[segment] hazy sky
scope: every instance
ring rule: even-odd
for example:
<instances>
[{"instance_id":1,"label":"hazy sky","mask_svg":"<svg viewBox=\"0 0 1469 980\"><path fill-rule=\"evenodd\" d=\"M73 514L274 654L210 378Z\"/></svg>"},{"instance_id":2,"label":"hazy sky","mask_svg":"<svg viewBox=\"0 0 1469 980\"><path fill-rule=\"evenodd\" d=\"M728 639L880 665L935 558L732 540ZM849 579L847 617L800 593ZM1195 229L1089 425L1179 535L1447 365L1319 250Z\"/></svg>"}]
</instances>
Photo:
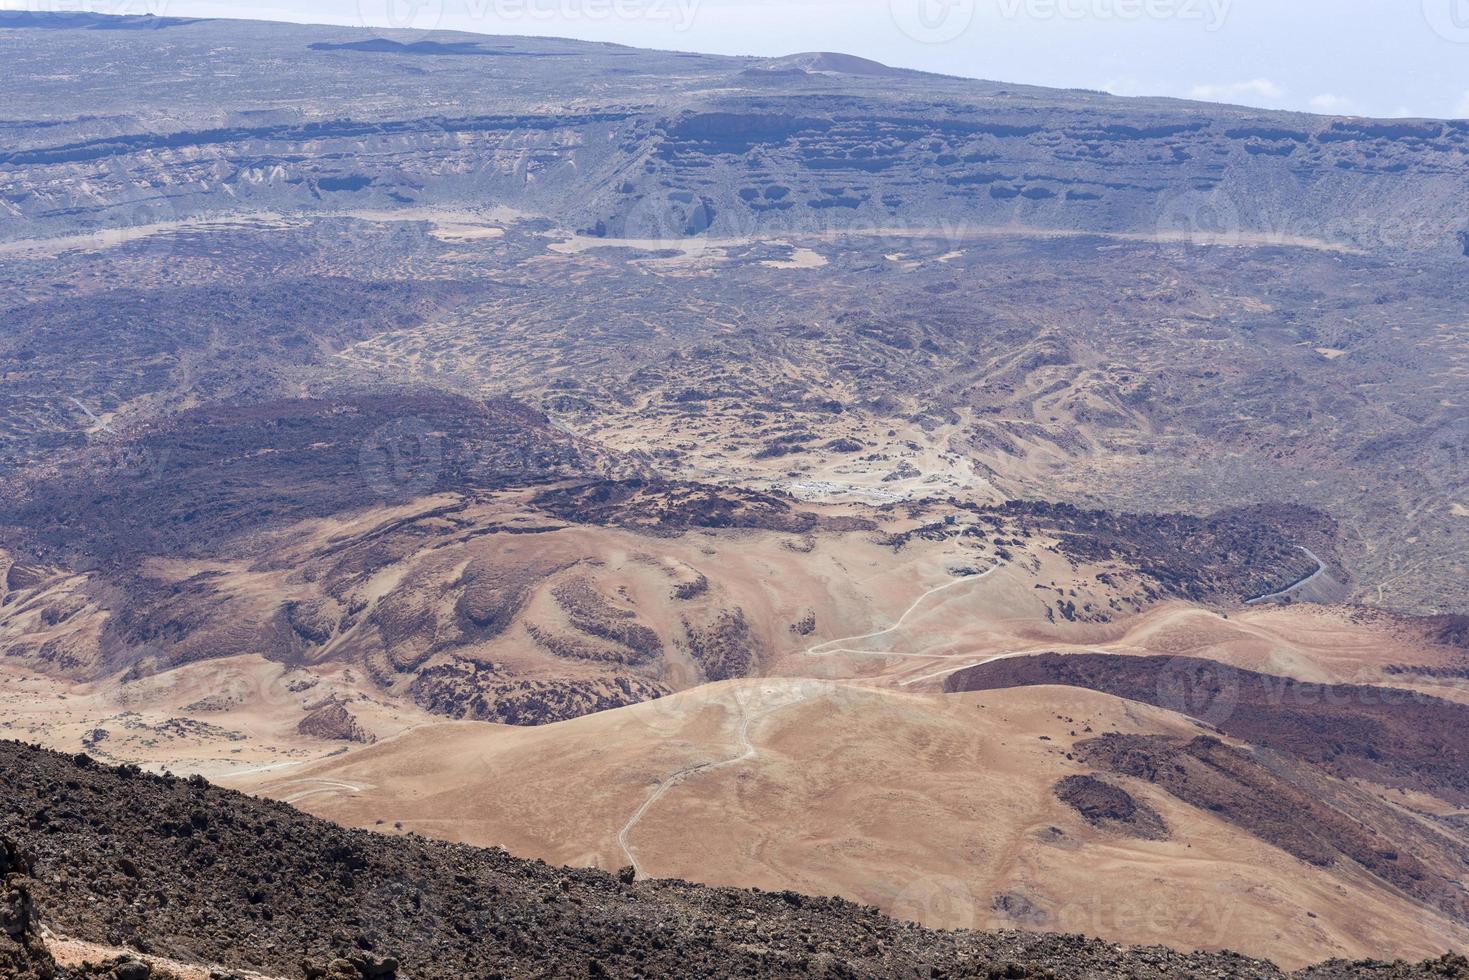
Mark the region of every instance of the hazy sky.
<instances>
[{"instance_id":1,"label":"hazy sky","mask_svg":"<svg viewBox=\"0 0 1469 980\"><path fill-rule=\"evenodd\" d=\"M564 36L645 46L720 53L776 55L812 50L839 50L906 67L1015 82L1102 89L1121 94L1157 94L1343 114L1469 117L1469 0L264 0L0 0L0 7L245 17L327 23Z\"/></svg>"}]
</instances>

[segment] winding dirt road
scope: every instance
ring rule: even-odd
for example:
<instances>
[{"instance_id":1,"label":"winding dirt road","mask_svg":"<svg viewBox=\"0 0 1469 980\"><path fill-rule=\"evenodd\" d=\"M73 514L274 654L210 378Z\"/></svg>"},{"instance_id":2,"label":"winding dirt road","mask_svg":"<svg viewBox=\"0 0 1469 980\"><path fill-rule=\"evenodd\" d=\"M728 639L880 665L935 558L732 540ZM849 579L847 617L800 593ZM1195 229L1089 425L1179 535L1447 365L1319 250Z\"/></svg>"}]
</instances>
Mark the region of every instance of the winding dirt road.
<instances>
[{"instance_id":1,"label":"winding dirt road","mask_svg":"<svg viewBox=\"0 0 1469 980\"><path fill-rule=\"evenodd\" d=\"M638 878L645 877L645 871L629 839L630 833L652 807L676 787L692 777L756 759L760 751L750 738L751 726L775 712L810 700L822 688L803 690L798 688L790 691L789 698L755 713L745 715L738 732L738 753L728 758L686 767L667 776L629 818L618 833L618 842ZM980 574L958 579L928 590L918 597L891 626L881 631L829 640L806 649L807 655L824 656L837 653L895 655L872 651L844 648L836 645L882 637L896 632L930 597L962 585L971 584L984 579L1005 566L997 565ZM923 654L901 654L900 656L931 656ZM1006 654L996 659L1020 654Z\"/></svg>"},{"instance_id":2,"label":"winding dirt road","mask_svg":"<svg viewBox=\"0 0 1469 980\"><path fill-rule=\"evenodd\" d=\"M798 695L789 700L769 707L755 714L747 714L739 728L738 739L743 751L739 754L723 760L699 764L679 770L662 780L656 789L632 815L619 831L618 842L638 878L645 877L645 872L628 838L633 828L654 805L675 787L691 777L741 763L758 757L759 751L750 738L750 729L754 723L781 709L804 702L810 695Z\"/></svg>"},{"instance_id":3,"label":"winding dirt road","mask_svg":"<svg viewBox=\"0 0 1469 980\"><path fill-rule=\"evenodd\" d=\"M926 601L933 595L964 585L975 583L984 579L1005 566L997 565L978 575L960 578L929 590L918 597L893 625L883 630L867 634L845 637L824 642L811 647L805 651L808 656L823 656L835 653L846 653L863 655L902 656L930 656L925 654L896 654L888 652L837 647L830 650L835 644L848 643L861 640L873 639L892 634L901 628L909 617Z\"/></svg>"}]
</instances>

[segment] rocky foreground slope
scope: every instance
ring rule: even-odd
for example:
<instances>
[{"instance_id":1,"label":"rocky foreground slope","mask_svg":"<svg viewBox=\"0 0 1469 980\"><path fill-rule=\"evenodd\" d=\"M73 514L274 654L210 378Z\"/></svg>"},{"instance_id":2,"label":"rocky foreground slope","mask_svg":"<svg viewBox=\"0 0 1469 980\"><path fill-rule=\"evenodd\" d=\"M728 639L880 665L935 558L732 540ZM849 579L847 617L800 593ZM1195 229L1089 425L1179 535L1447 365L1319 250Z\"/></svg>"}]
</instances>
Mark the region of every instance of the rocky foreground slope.
<instances>
[{"instance_id":1,"label":"rocky foreground slope","mask_svg":"<svg viewBox=\"0 0 1469 980\"><path fill-rule=\"evenodd\" d=\"M522 861L503 852L343 829L286 807L217 788L200 779L163 778L5 741L0 748L0 836L15 841L1 849L5 885L0 907L0 973L8 977L56 977L39 939L36 910L53 932L189 962L210 962L277 975L443 978L540 976L1131 977L1275 978L1287 975L1270 964L1230 954L1182 954L1160 948L1128 949L1080 937L929 931L844 901L781 893L719 889ZM1422 965L1329 963L1298 974L1304 977L1469 977L1469 962L1450 957Z\"/></svg>"}]
</instances>

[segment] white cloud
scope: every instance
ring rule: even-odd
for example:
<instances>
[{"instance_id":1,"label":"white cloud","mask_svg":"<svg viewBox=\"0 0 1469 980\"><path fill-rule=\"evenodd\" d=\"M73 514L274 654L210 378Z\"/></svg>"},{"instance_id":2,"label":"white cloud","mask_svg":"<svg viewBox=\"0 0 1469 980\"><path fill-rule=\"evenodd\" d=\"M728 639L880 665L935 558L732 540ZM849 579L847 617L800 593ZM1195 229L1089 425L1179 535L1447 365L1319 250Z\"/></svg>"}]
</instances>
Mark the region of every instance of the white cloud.
<instances>
[{"instance_id":1,"label":"white cloud","mask_svg":"<svg viewBox=\"0 0 1469 980\"><path fill-rule=\"evenodd\" d=\"M1114 95L1130 97L1157 94L1160 87L1156 85L1150 86L1145 84L1140 80L1131 76L1111 78L1099 86L1101 90Z\"/></svg>"},{"instance_id":2,"label":"white cloud","mask_svg":"<svg viewBox=\"0 0 1469 980\"><path fill-rule=\"evenodd\" d=\"M1469 119L1469 91L1466 91L1463 96L1458 105L1454 111L1454 117L1457 118Z\"/></svg>"},{"instance_id":3,"label":"white cloud","mask_svg":"<svg viewBox=\"0 0 1469 980\"><path fill-rule=\"evenodd\" d=\"M1311 107L1318 112L1330 114L1345 114L1352 111L1354 104L1352 100L1348 98L1329 93L1324 93L1311 98L1310 103Z\"/></svg>"},{"instance_id":4,"label":"white cloud","mask_svg":"<svg viewBox=\"0 0 1469 980\"><path fill-rule=\"evenodd\" d=\"M1224 84L1206 84L1194 86L1190 92L1190 97L1199 100L1221 102L1278 102L1285 94L1285 90L1274 81L1266 78L1258 78L1253 80Z\"/></svg>"}]
</instances>

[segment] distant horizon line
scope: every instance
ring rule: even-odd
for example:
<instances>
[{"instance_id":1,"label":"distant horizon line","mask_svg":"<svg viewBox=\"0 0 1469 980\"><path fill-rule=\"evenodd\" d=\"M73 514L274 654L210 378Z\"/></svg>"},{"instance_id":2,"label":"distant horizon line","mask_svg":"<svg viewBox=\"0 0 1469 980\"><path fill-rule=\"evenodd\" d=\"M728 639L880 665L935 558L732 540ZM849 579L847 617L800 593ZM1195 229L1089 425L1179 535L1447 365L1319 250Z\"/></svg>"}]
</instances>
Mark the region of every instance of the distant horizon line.
<instances>
[{"instance_id":1,"label":"distant horizon line","mask_svg":"<svg viewBox=\"0 0 1469 980\"><path fill-rule=\"evenodd\" d=\"M1134 102L1159 101L1325 119L1406 122L1416 121L1449 123L1465 121L1455 116L1410 115L1367 115L1332 113L1300 109L1271 107L1194 97L1160 94L1124 94L1098 88L1019 81L935 71L891 63L862 54L836 49L810 49L778 54L728 54L688 48L670 48L552 34L497 33L464 27L406 28L373 24L310 20L285 20L278 16L214 15L185 15L145 13L117 13L82 10L55 10L45 11L0 7L0 31L7 16L22 15L47 18L81 18L154 19L159 21L260 23L304 28L317 27L390 35L407 33L421 36L419 41L431 41L434 35L457 35L475 38L549 41L659 53L737 60L776 61L808 55L834 55L862 60L891 70L946 79L1093 95Z\"/></svg>"}]
</instances>

